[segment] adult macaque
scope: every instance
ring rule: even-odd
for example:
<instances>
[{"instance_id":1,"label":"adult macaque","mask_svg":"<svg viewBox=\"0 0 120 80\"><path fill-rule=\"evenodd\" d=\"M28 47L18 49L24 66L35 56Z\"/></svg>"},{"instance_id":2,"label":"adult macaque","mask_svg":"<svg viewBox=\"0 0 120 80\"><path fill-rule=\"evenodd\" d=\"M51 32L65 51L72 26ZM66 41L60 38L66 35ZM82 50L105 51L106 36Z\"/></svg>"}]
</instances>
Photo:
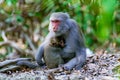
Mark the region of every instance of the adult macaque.
<instances>
[{"instance_id":1,"label":"adult macaque","mask_svg":"<svg viewBox=\"0 0 120 80\"><path fill-rule=\"evenodd\" d=\"M38 49L37 53L36 58L37 63L41 66L43 66L44 62L43 64L42 57L44 60L46 65L48 65L54 63L56 64L57 60L56 59L58 58L53 58L56 56L52 55L48 55L50 54L51 54L51 53L56 55L57 53L59 56L59 60L57 61L61 60L61 62L56 65L58 65L62 63L64 63L63 66L63 68L67 70L71 70L72 68L79 69L82 67L86 60L86 50L82 34L81 30L80 32L77 24L73 19L70 19L69 15L67 13L57 12L55 13L54 13L50 16L49 31L48 35L47 35L45 40L40 46ZM48 45L51 44L50 42L52 38L53 37L62 37L63 39L63 47L62 45L54 46L54 50L53 47L53 46ZM50 67L50 68L54 68L55 67ZM52 58L52 62L51 60ZM49 66L47 67L49 68ZM56 45L56 42L55 43ZM56 62L53 62L54 61Z\"/></svg>"}]
</instances>

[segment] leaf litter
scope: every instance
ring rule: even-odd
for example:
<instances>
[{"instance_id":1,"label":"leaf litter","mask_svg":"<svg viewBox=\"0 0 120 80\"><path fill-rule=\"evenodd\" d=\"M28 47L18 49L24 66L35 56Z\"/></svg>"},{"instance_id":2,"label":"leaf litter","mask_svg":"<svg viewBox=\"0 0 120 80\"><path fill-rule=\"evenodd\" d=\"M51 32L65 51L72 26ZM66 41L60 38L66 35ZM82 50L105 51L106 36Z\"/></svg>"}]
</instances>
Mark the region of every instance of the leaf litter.
<instances>
[{"instance_id":1,"label":"leaf litter","mask_svg":"<svg viewBox=\"0 0 120 80\"><path fill-rule=\"evenodd\" d=\"M45 72L45 70L38 69L34 70L34 69L31 70L11 72L10 74L2 73L0 73L0 80L119 80L117 76L116 78L115 72L114 74L113 69L115 69L116 65L120 62L120 52L118 51L113 53L113 52L100 51L102 52L98 53L97 53L87 58L85 65L79 70L65 71L62 70L57 72Z\"/></svg>"}]
</instances>

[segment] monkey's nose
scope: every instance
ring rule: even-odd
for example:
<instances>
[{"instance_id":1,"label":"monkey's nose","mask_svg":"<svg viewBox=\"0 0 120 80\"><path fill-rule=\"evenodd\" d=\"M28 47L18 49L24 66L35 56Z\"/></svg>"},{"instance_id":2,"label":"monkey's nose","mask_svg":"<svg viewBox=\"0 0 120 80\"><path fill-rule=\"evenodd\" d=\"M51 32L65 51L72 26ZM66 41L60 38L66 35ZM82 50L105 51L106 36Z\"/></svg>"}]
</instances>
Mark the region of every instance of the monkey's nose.
<instances>
[{"instance_id":1,"label":"monkey's nose","mask_svg":"<svg viewBox=\"0 0 120 80\"><path fill-rule=\"evenodd\" d=\"M59 28L55 26L54 28L53 26L53 30L55 33L58 29Z\"/></svg>"}]
</instances>

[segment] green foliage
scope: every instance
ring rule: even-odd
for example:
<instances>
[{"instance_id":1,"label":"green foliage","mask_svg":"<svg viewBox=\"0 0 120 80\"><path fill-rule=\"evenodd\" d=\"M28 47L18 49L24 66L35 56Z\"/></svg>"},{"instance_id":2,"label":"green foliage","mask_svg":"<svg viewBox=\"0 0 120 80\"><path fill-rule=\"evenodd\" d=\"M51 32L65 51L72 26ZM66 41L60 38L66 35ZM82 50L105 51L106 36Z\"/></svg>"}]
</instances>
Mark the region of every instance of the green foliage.
<instances>
[{"instance_id":1,"label":"green foliage","mask_svg":"<svg viewBox=\"0 0 120 80\"><path fill-rule=\"evenodd\" d=\"M8 6L15 5L16 5L16 4L18 0L6 0L6 2Z\"/></svg>"},{"instance_id":2,"label":"green foliage","mask_svg":"<svg viewBox=\"0 0 120 80\"><path fill-rule=\"evenodd\" d=\"M115 10L115 9L117 5L116 0L104 0L106 1L102 0L101 1L100 8L100 12L97 18L97 25L96 34L98 38L99 41L102 42L103 42L109 39L109 34L110 36L111 31L113 24L112 26L113 17Z\"/></svg>"},{"instance_id":3,"label":"green foliage","mask_svg":"<svg viewBox=\"0 0 120 80\"><path fill-rule=\"evenodd\" d=\"M3 39L1 35L0 36L0 42L4 40Z\"/></svg>"}]
</instances>

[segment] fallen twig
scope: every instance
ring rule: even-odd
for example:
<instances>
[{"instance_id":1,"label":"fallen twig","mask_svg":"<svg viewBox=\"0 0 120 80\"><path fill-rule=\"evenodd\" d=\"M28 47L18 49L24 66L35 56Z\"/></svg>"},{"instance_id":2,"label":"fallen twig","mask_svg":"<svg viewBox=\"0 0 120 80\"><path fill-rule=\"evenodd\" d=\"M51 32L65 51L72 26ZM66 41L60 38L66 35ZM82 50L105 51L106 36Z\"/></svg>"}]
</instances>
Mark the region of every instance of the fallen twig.
<instances>
[{"instance_id":1,"label":"fallen twig","mask_svg":"<svg viewBox=\"0 0 120 80\"><path fill-rule=\"evenodd\" d=\"M10 65L12 64L15 64L19 61L30 61L32 59L28 58L16 58L18 59L10 60L6 60L2 62L0 62L0 68L4 68L2 67Z\"/></svg>"},{"instance_id":2,"label":"fallen twig","mask_svg":"<svg viewBox=\"0 0 120 80\"><path fill-rule=\"evenodd\" d=\"M17 70L21 68L21 66L9 66L9 67L1 69L0 72L1 73L2 73L13 70Z\"/></svg>"},{"instance_id":3,"label":"fallen twig","mask_svg":"<svg viewBox=\"0 0 120 80\"><path fill-rule=\"evenodd\" d=\"M65 71L62 69L64 68L59 67L58 68L48 69L49 70L44 70L44 72L49 73L54 72L52 73L57 73Z\"/></svg>"}]
</instances>

